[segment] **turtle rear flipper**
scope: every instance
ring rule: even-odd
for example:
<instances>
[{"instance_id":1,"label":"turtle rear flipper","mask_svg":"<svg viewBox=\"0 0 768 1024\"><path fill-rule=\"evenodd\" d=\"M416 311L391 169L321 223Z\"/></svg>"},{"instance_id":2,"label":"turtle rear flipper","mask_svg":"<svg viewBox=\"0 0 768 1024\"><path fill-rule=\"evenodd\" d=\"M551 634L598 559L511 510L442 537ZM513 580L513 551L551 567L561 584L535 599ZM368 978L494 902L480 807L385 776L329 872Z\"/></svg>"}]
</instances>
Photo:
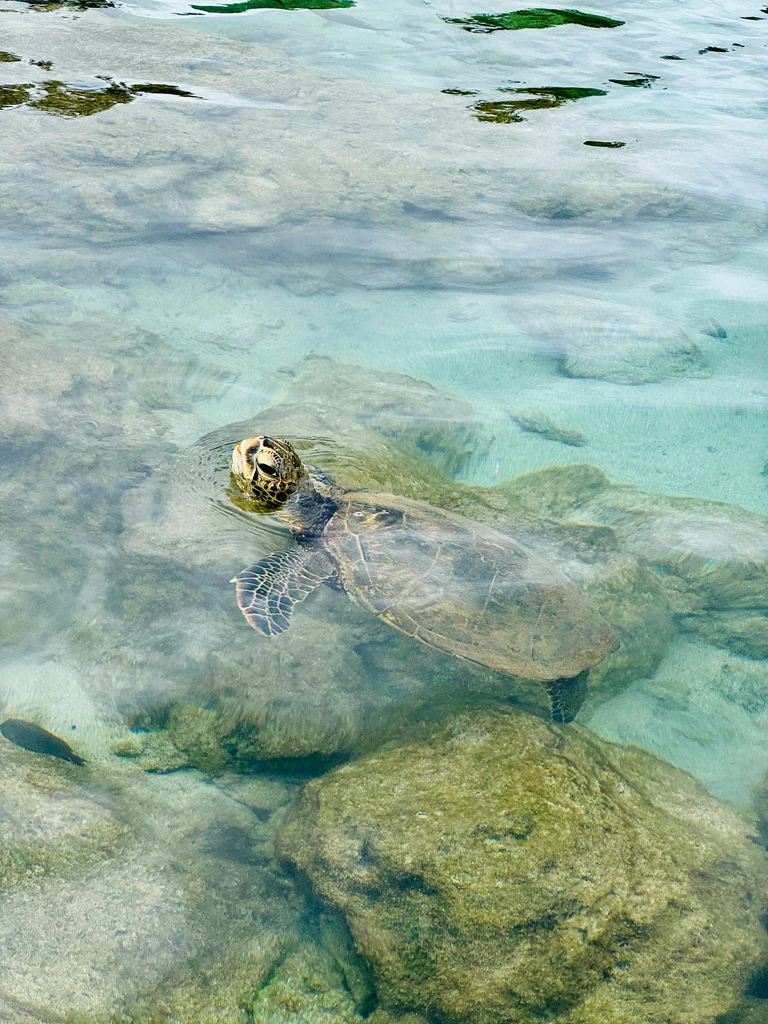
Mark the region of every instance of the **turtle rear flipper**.
<instances>
[{"instance_id":1,"label":"turtle rear flipper","mask_svg":"<svg viewBox=\"0 0 768 1024\"><path fill-rule=\"evenodd\" d=\"M587 679L589 670L584 670L574 677L562 678L553 681L546 684L550 696L553 721L563 724L573 721L585 701L588 690Z\"/></svg>"},{"instance_id":2,"label":"turtle rear flipper","mask_svg":"<svg viewBox=\"0 0 768 1024\"><path fill-rule=\"evenodd\" d=\"M316 549L300 549L296 551L282 551L268 556L237 574L231 581L235 583L238 604L248 623L259 632L267 636L279 634L289 628L294 606L302 601L318 586L335 574L334 564L323 552Z\"/></svg>"}]
</instances>

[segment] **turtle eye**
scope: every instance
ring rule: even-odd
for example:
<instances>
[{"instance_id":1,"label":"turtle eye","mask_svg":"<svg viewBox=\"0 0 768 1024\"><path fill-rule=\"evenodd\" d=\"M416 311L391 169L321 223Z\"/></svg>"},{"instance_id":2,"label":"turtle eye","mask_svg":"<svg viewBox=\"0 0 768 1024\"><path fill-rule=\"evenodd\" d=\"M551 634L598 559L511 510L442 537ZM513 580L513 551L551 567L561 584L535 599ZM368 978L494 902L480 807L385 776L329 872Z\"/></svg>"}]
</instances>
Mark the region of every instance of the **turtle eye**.
<instances>
[{"instance_id":1,"label":"turtle eye","mask_svg":"<svg viewBox=\"0 0 768 1024\"><path fill-rule=\"evenodd\" d=\"M270 463L262 462L257 463L259 470L268 476L272 477L276 477L278 474L277 469Z\"/></svg>"}]
</instances>

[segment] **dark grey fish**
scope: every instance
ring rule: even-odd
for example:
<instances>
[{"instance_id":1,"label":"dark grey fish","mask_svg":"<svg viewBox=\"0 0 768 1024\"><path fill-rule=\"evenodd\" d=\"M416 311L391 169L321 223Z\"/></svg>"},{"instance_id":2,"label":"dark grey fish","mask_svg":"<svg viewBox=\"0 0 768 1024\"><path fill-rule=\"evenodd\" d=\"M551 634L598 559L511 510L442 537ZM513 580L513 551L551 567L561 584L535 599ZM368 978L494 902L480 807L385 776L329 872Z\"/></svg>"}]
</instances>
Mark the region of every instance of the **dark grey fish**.
<instances>
[{"instance_id":1,"label":"dark grey fish","mask_svg":"<svg viewBox=\"0 0 768 1024\"><path fill-rule=\"evenodd\" d=\"M85 760L75 753L65 741L52 733L33 723L18 719L8 719L0 725L0 734L13 743L27 750L38 753L50 755L78 765L86 764Z\"/></svg>"}]
</instances>

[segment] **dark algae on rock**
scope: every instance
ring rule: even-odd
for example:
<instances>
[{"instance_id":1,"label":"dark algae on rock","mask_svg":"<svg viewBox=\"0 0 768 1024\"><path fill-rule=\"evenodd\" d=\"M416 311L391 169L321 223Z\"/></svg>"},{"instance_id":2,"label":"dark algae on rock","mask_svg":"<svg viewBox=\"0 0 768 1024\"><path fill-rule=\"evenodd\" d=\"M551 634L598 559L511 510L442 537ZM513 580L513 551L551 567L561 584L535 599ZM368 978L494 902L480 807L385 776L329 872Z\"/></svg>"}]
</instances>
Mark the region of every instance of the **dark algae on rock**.
<instances>
[{"instance_id":1,"label":"dark algae on rock","mask_svg":"<svg viewBox=\"0 0 768 1024\"><path fill-rule=\"evenodd\" d=\"M447 23L460 25L465 31L486 34L501 30L544 29L569 24L575 24L592 28L612 28L620 26L625 22L602 16L569 9L562 10L542 8L543 9L525 9L503 14L479 14L461 18L443 18Z\"/></svg>"},{"instance_id":2,"label":"dark algae on rock","mask_svg":"<svg viewBox=\"0 0 768 1024\"><path fill-rule=\"evenodd\" d=\"M173 85L158 83L141 83L130 86L130 91L135 94L152 94L167 95L185 98L201 98L193 93Z\"/></svg>"},{"instance_id":3,"label":"dark algae on rock","mask_svg":"<svg viewBox=\"0 0 768 1024\"><path fill-rule=\"evenodd\" d=\"M193 10L212 14L241 13L252 10L267 9L291 11L302 10L331 10L347 8L355 6L354 0L244 0L244 2L212 6L190 4Z\"/></svg>"},{"instance_id":4,"label":"dark algae on rock","mask_svg":"<svg viewBox=\"0 0 768 1024\"><path fill-rule=\"evenodd\" d=\"M77 11L82 12L90 9L113 8L116 6L113 0L24 0L27 4L30 10L42 12L50 12L60 10Z\"/></svg>"},{"instance_id":5,"label":"dark algae on rock","mask_svg":"<svg viewBox=\"0 0 768 1024\"><path fill-rule=\"evenodd\" d=\"M27 750L37 753L45 754L65 760L77 765L82 765L86 763L84 759L77 755L66 742L56 735L33 723L18 719L8 719L0 725L0 733L9 741Z\"/></svg>"}]
</instances>

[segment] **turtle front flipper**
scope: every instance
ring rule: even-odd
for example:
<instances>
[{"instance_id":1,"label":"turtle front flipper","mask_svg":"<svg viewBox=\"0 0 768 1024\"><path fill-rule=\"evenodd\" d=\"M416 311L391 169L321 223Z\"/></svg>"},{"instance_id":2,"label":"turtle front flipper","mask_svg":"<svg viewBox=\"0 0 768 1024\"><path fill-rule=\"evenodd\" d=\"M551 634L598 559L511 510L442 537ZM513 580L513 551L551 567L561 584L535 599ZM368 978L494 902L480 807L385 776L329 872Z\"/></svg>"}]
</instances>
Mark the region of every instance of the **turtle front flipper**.
<instances>
[{"instance_id":1,"label":"turtle front flipper","mask_svg":"<svg viewBox=\"0 0 768 1024\"><path fill-rule=\"evenodd\" d=\"M237 574L231 581L235 583L238 604L249 624L260 633L271 636L284 632L290 625L294 606L302 601L320 584L335 574L334 563L322 551L315 549L299 549L295 551L282 551L268 556Z\"/></svg>"},{"instance_id":2,"label":"turtle front flipper","mask_svg":"<svg viewBox=\"0 0 768 1024\"><path fill-rule=\"evenodd\" d=\"M563 724L572 722L585 701L588 690L587 678L589 670L584 670L574 677L562 678L546 683L547 688L550 696L553 721Z\"/></svg>"}]
</instances>

